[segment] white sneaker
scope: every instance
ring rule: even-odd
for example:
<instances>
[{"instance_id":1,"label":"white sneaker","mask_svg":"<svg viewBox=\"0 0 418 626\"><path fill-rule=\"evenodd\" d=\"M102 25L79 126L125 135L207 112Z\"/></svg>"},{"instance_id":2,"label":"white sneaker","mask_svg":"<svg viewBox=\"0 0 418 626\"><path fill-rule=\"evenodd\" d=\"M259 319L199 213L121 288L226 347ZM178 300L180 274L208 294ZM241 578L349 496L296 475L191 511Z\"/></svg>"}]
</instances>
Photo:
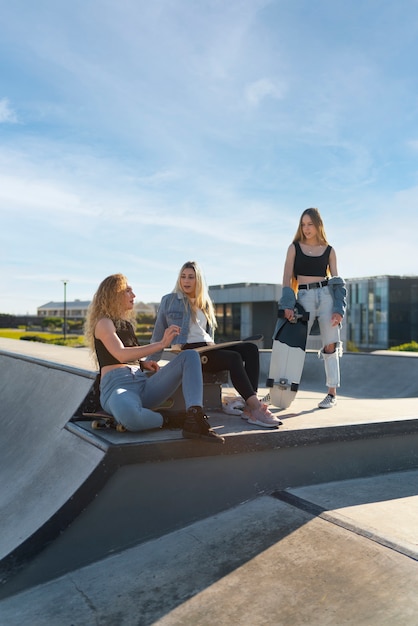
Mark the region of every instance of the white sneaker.
<instances>
[{"instance_id":1,"label":"white sneaker","mask_svg":"<svg viewBox=\"0 0 418 626\"><path fill-rule=\"evenodd\" d=\"M336 397L330 394L327 394L327 395L318 405L319 408L324 409L328 409L332 408L337 404L337 400Z\"/></svg>"},{"instance_id":2,"label":"white sneaker","mask_svg":"<svg viewBox=\"0 0 418 626\"><path fill-rule=\"evenodd\" d=\"M235 397L227 396L222 399L222 408L223 412L227 414L241 416L244 408L245 408L245 401L239 397Z\"/></svg>"}]
</instances>

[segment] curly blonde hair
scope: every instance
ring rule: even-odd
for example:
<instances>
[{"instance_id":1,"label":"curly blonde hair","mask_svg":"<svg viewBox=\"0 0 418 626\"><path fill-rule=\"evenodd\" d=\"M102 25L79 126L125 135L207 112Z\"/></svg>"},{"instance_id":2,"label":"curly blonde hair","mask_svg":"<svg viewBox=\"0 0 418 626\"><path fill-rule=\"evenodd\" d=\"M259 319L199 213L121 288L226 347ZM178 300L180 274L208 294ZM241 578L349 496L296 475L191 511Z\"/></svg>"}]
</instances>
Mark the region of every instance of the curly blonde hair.
<instances>
[{"instance_id":1,"label":"curly blonde hair","mask_svg":"<svg viewBox=\"0 0 418 626\"><path fill-rule=\"evenodd\" d=\"M98 321L103 318L108 318L112 320L117 329L121 322L125 320L131 322L135 327L135 310L126 310L124 304L124 297L128 284L127 278L122 274L118 273L106 277L100 284L88 308L84 328L84 339L92 354L95 354L94 337L95 328Z\"/></svg>"},{"instance_id":2,"label":"curly blonde hair","mask_svg":"<svg viewBox=\"0 0 418 626\"><path fill-rule=\"evenodd\" d=\"M214 308L203 273L197 262L193 261L188 261L183 264L180 270L173 292L182 293L184 294L181 287L181 276L184 270L189 269L193 269L195 273L196 279L195 300L193 304L188 297L188 301L192 312L192 317L195 321L196 310L201 308L211 326L215 329L217 326L217 322Z\"/></svg>"}]
</instances>

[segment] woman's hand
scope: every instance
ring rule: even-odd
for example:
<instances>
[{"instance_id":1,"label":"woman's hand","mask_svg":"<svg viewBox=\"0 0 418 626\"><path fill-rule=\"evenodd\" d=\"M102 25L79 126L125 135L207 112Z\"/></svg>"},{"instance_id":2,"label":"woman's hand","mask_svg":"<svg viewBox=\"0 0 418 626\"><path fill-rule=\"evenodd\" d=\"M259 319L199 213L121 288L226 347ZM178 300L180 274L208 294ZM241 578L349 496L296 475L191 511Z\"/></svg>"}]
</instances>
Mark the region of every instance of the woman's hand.
<instances>
[{"instance_id":1,"label":"woman's hand","mask_svg":"<svg viewBox=\"0 0 418 626\"><path fill-rule=\"evenodd\" d=\"M160 368L160 367L156 361L150 361L152 360L148 361L141 361L141 370L144 371L146 370L152 372L157 372Z\"/></svg>"},{"instance_id":2,"label":"woman's hand","mask_svg":"<svg viewBox=\"0 0 418 626\"><path fill-rule=\"evenodd\" d=\"M343 317L338 313L334 313L331 318L331 326L334 327L339 325L340 324L341 324Z\"/></svg>"},{"instance_id":3,"label":"woman's hand","mask_svg":"<svg viewBox=\"0 0 418 626\"><path fill-rule=\"evenodd\" d=\"M161 342L162 347L165 348L170 347L173 342L174 338L178 336L180 332L180 327L176 325L171 325L165 330L163 338Z\"/></svg>"},{"instance_id":4,"label":"woman's hand","mask_svg":"<svg viewBox=\"0 0 418 626\"><path fill-rule=\"evenodd\" d=\"M294 319L295 315L294 310L292 309L284 309L284 316L287 320L291 321Z\"/></svg>"}]
</instances>

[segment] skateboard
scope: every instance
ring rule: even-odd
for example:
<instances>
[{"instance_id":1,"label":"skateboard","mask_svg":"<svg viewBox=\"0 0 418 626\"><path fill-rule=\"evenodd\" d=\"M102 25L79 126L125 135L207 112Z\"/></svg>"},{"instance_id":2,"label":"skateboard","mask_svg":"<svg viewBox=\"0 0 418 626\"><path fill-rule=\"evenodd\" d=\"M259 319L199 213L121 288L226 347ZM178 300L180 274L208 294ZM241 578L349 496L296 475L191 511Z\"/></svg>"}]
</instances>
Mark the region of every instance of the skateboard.
<instances>
[{"instance_id":1,"label":"skateboard","mask_svg":"<svg viewBox=\"0 0 418 626\"><path fill-rule=\"evenodd\" d=\"M93 429L102 430L113 429L119 432L126 432L127 429L121 424L115 421L115 419L109 414L104 411L100 411L93 414L89 414L90 418L94 416L94 418L91 422L91 426Z\"/></svg>"},{"instance_id":2,"label":"skateboard","mask_svg":"<svg viewBox=\"0 0 418 626\"><path fill-rule=\"evenodd\" d=\"M105 411L103 410L98 410L94 412L88 411L83 412L81 416L91 419L91 428L101 430L110 429L114 429L118 432L126 432L127 430L123 425L115 421L114 417ZM172 408L174 401L171 397L156 407L151 410L157 411Z\"/></svg>"},{"instance_id":3,"label":"skateboard","mask_svg":"<svg viewBox=\"0 0 418 626\"><path fill-rule=\"evenodd\" d=\"M293 401L298 390L305 359L309 315L300 304L296 303L294 311L294 318L290 321L284 318L284 310L279 310L278 314L279 320L276 327L271 356L269 375L266 385L270 390L270 400L273 405L282 409L288 408Z\"/></svg>"},{"instance_id":4,"label":"skateboard","mask_svg":"<svg viewBox=\"0 0 418 626\"><path fill-rule=\"evenodd\" d=\"M214 350L227 348L238 345L245 342L255 342L263 340L264 336L262 335L254 335L241 340L220 343L218 344L213 344L196 348L192 348L202 356L200 358L203 365L208 362L208 358L206 355L206 353ZM171 350L177 353L181 350Z\"/></svg>"}]
</instances>

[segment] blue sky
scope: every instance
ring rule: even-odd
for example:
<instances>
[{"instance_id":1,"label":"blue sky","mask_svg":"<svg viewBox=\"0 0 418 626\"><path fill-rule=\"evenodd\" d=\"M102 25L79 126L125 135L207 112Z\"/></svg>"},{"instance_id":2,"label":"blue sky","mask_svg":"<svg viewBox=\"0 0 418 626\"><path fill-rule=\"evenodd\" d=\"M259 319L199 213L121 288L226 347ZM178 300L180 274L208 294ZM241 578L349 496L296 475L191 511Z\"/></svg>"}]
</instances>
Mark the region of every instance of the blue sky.
<instances>
[{"instance_id":1,"label":"blue sky","mask_svg":"<svg viewBox=\"0 0 418 626\"><path fill-rule=\"evenodd\" d=\"M314 205L321 210L329 241L336 249L340 275L348 278L388 274L417 275L418 189L418 1L412 0L174 0L0 0L0 313L35 313L37 307L51 300L63 301L63 279L68 280L67 299L90 299L102 278L119 271L127 275L140 301L155 302L172 289L183 261L198 260L209 284L249 282L281 283L285 255L303 209Z\"/></svg>"}]
</instances>

